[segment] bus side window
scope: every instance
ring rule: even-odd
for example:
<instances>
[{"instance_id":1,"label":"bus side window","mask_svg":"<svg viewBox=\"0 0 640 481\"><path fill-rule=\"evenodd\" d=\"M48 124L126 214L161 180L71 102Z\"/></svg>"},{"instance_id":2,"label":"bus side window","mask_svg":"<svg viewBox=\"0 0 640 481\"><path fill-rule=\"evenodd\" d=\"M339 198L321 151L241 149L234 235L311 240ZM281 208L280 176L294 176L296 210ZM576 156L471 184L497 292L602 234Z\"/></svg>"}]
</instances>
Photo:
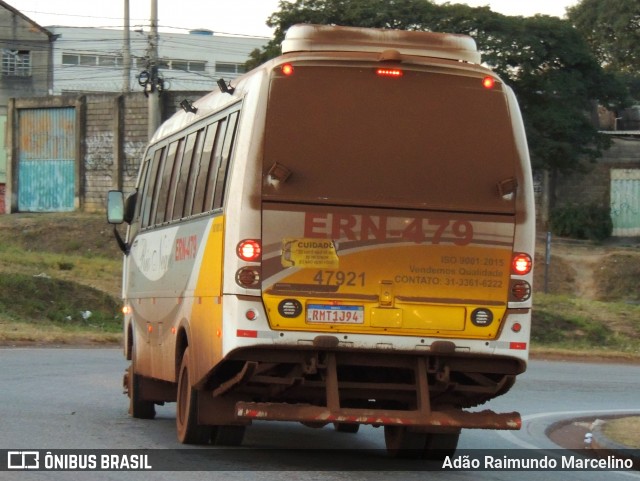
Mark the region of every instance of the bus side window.
<instances>
[{"instance_id":1,"label":"bus side window","mask_svg":"<svg viewBox=\"0 0 640 481\"><path fill-rule=\"evenodd\" d=\"M149 157L146 161L147 166L145 175L142 179L143 190L140 214L141 227L144 228L148 226L152 210L153 199L153 195L156 182L159 164L159 153L161 153L160 148L154 152L152 157Z\"/></svg>"},{"instance_id":2,"label":"bus side window","mask_svg":"<svg viewBox=\"0 0 640 481\"><path fill-rule=\"evenodd\" d=\"M167 209L166 211L165 220L169 221L173 219L174 206L179 173L180 173L185 139L182 138L176 141L172 145L176 144L176 150L174 158L172 159L173 165L173 169L170 182L168 189ZM168 155L167 163L171 157Z\"/></svg>"},{"instance_id":3,"label":"bus side window","mask_svg":"<svg viewBox=\"0 0 640 481\"><path fill-rule=\"evenodd\" d=\"M209 211L213 209L213 204L217 177L222 155L223 141L225 135L225 131L227 123L227 119L221 119L217 124L216 134L212 158L207 180L204 205L204 211Z\"/></svg>"},{"instance_id":4,"label":"bus side window","mask_svg":"<svg viewBox=\"0 0 640 481\"><path fill-rule=\"evenodd\" d=\"M147 180L149 169L150 162L150 158L147 158L143 163L141 176L140 177L140 184L138 187L138 193L139 193L137 202L136 211L134 218L134 222L138 224L140 223L140 217L143 215L146 204L147 195L148 187L148 180Z\"/></svg>"},{"instance_id":5,"label":"bus side window","mask_svg":"<svg viewBox=\"0 0 640 481\"><path fill-rule=\"evenodd\" d=\"M187 136L180 172L178 180L173 211L173 220L181 219L184 213L185 199L187 192L187 188L189 180L192 163L193 154L197 136L197 131Z\"/></svg>"},{"instance_id":6,"label":"bus side window","mask_svg":"<svg viewBox=\"0 0 640 481\"><path fill-rule=\"evenodd\" d=\"M162 224L165 220L165 216L170 189L170 183L173 177L175 169L175 156L177 149L178 143L177 141L170 144L167 153L162 174L155 219L155 224Z\"/></svg>"},{"instance_id":7,"label":"bus side window","mask_svg":"<svg viewBox=\"0 0 640 481\"><path fill-rule=\"evenodd\" d=\"M204 140L203 150L200 161L200 164L197 176L192 213L193 215L201 213L205 211L205 204L207 184L208 180L215 139L218 128L218 122L215 122L207 127L206 134Z\"/></svg>"},{"instance_id":8,"label":"bus side window","mask_svg":"<svg viewBox=\"0 0 640 481\"><path fill-rule=\"evenodd\" d=\"M239 112L236 111L230 114L227 128L224 140L224 144L222 150L222 155L220 159L220 165L217 176L215 190L214 209L222 207L227 176L230 157L236 130L237 123Z\"/></svg>"},{"instance_id":9,"label":"bus side window","mask_svg":"<svg viewBox=\"0 0 640 481\"><path fill-rule=\"evenodd\" d=\"M150 216L147 220L147 225L152 226L156 217L156 213L158 204L158 198L161 190L162 178L162 171L165 151L165 147L157 149L154 155L152 176L150 180L153 184L153 196L151 200Z\"/></svg>"},{"instance_id":10,"label":"bus side window","mask_svg":"<svg viewBox=\"0 0 640 481\"><path fill-rule=\"evenodd\" d=\"M192 165L190 171L189 178L187 184L187 190L185 196L184 212L183 217L187 217L193 214L192 209L197 178L201 161L204 139L204 129L201 129L196 132L196 142L193 153Z\"/></svg>"}]
</instances>

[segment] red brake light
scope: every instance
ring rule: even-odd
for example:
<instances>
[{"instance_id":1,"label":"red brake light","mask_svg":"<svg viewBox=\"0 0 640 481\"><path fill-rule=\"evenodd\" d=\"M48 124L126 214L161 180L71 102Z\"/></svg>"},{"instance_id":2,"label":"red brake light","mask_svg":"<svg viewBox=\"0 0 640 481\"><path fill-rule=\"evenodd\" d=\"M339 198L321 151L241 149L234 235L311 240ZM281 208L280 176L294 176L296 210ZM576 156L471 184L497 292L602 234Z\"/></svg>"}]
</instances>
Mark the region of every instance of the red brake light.
<instances>
[{"instance_id":1,"label":"red brake light","mask_svg":"<svg viewBox=\"0 0 640 481\"><path fill-rule=\"evenodd\" d=\"M495 80L493 77L487 76L483 78L482 83L483 87L487 89L492 89L495 85Z\"/></svg>"},{"instance_id":2,"label":"red brake light","mask_svg":"<svg viewBox=\"0 0 640 481\"><path fill-rule=\"evenodd\" d=\"M518 275L526 275L531 271L532 267L532 257L525 253L519 253L514 255L512 263L512 273Z\"/></svg>"},{"instance_id":3,"label":"red brake light","mask_svg":"<svg viewBox=\"0 0 640 481\"><path fill-rule=\"evenodd\" d=\"M250 262L255 262L259 260L261 256L261 246L258 240L243 240L238 244L237 249L237 254L239 258L245 261Z\"/></svg>"},{"instance_id":4,"label":"red brake light","mask_svg":"<svg viewBox=\"0 0 640 481\"><path fill-rule=\"evenodd\" d=\"M398 78L403 76L403 71L399 69L389 68L378 68L375 73L379 76L383 77L387 77Z\"/></svg>"},{"instance_id":5,"label":"red brake light","mask_svg":"<svg viewBox=\"0 0 640 481\"><path fill-rule=\"evenodd\" d=\"M286 76L291 76L294 72L294 67L290 64L286 63L288 64L284 64L281 68L282 73Z\"/></svg>"}]
</instances>

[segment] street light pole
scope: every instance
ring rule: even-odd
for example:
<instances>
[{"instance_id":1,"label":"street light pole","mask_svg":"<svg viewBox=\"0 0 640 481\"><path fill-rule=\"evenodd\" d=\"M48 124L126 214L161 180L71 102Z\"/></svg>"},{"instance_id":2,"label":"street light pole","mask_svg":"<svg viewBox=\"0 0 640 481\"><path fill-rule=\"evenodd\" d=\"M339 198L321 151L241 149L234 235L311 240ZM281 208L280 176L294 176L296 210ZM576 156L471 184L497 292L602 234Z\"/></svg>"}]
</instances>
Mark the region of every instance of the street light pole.
<instances>
[{"instance_id":1,"label":"street light pole","mask_svg":"<svg viewBox=\"0 0 640 481\"><path fill-rule=\"evenodd\" d=\"M158 45L159 41L158 28L158 0L151 0L151 15L150 26L151 30L149 40L149 59L151 82L151 90L148 95L148 137L151 138L161 123L160 104L160 93L158 87Z\"/></svg>"},{"instance_id":2,"label":"street light pole","mask_svg":"<svg viewBox=\"0 0 640 481\"><path fill-rule=\"evenodd\" d=\"M131 53L130 30L130 7L129 0L124 0L124 17L123 60L123 92L127 93L131 91L130 85L131 67Z\"/></svg>"}]
</instances>

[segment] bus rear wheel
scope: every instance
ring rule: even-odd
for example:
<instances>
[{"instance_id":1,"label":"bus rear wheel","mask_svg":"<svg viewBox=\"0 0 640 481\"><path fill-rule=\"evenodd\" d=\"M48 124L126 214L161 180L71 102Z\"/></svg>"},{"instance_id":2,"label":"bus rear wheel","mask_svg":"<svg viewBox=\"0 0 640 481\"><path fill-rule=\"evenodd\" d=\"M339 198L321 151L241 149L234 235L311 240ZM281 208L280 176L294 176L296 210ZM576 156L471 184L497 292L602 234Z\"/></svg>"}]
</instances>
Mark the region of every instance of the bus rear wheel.
<instances>
[{"instance_id":1,"label":"bus rear wheel","mask_svg":"<svg viewBox=\"0 0 640 481\"><path fill-rule=\"evenodd\" d=\"M404 458L423 459L433 461L441 461L455 453L460 435L460 431L440 433L416 432L404 426L385 426L384 430L386 447L390 456Z\"/></svg>"},{"instance_id":2,"label":"bus rear wheel","mask_svg":"<svg viewBox=\"0 0 640 481\"><path fill-rule=\"evenodd\" d=\"M385 444L388 454L393 457L408 458L418 458L422 457L428 434L409 430L406 426L389 425L384 427Z\"/></svg>"},{"instance_id":3,"label":"bus rear wheel","mask_svg":"<svg viewBox=\"0 0 640 481\"><path fill-rule=\"evenodd\" d=\"M429 433L425 444L423 457L426 459L436 461L443 461L447 457L453 456L457 448L460 435L460 431L447 433Z\"/></svg>"},{"instance_id":4,"label":"bus rear wheel","mask_svg":"<svg viewBox=\"0 0 640 481\"><path fill-rule=\"evenodd\" d=\"M245 434L246 426L234 425L219 425L217 426L213 426L211 432L211 441L213 445L222 446L239 446L242 444Z\"/></svg>"},{"instance_id":5,"label":"bus rear wheel","mask_svg":"<svg viewBox=\"0 0 640 481\"><path fill-rule=\"evenodd\" d=\"M207 426L198 425L197 420L197 403L198 391L193 388L191 384L189 370L189 348L187 347L183 355L178 377L176 420L177 439L184 444L208 444L211 434L211 429Z\"/></svg>"},{"instance_id":6,"label":"bus rear wheel","mask_svg":"<svg viewBox=\"0 0 640 481\"><path fill-rule=\"evenodd\" d=\"M337 432L346 433L350 433L354 434L358 432L361 425L357 424L347 423L343 423L335 422L334 424L334 428Z\"/></svg>"}]
</instances>

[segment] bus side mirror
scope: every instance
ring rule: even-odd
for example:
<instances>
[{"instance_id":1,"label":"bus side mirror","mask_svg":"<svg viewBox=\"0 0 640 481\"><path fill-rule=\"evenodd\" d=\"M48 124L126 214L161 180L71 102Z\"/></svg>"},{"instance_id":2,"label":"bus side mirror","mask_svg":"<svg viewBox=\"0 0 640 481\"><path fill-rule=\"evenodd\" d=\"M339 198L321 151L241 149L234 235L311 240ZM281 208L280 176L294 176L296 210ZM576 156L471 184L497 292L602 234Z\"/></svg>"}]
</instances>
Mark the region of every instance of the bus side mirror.
<instances>
[{"instance_id":1,"label":"bus side mirror","mask_svg":"<svg viewBox=\"0 0 640 481\"><path fill-rule=\"evenodd\" d=\"M110 224L122 224L124 220L125 207L123 193L120 191L113 190L108 192L107 205L107 219Z\"/></svg>"},{"instance_id":2,"label":"bus side mirror","mask_svg":"<svg viewBox=\"0 0 640 481\"><path fill-rule=\"evenodd\" d=\"M109 191L107 201L107 219L109 223L114 225L114 235L119 247L124 254L128 256L131 247L126 243L118 231L117 226L118 225L123 223L125 219L125 205L123 193L120 191Z\"/></svg>"}]
</instances>

